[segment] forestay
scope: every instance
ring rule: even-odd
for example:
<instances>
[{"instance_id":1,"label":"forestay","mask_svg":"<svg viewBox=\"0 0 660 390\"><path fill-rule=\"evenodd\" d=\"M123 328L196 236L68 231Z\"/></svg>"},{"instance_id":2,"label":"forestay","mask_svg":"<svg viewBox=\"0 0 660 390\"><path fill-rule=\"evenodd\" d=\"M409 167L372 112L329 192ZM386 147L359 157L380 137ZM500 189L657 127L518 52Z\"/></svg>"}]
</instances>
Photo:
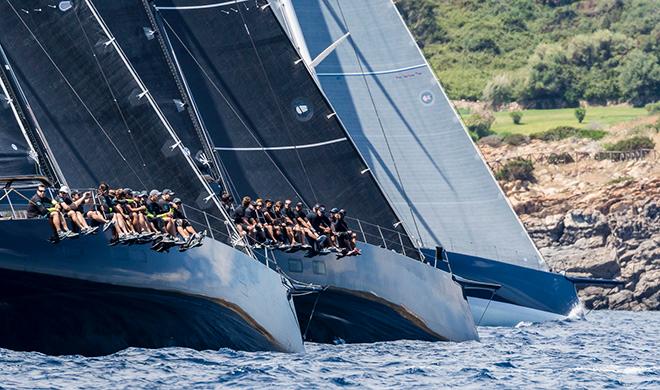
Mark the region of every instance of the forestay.
<instances>
[{"instance_id":1,"label":"forestay","mask_svg":"<svg viewBox=\"0 0 660 390\"><path fill-rule=\"evenodd\" d=\"M121 186L141 190L172 188L184 202L206 210L217 217L217 230L226 231L222 212L215 206L208 187L200 178L187 156L188 151L155 104L153 99L122 54L110 32L106 30L100 18L96 17L90 1L61 2L4 0L0 4L0 40L39 123L46 139L70 186L74 188L93 188L101 181L106 181L113 187Z\"/></svg>"},{"instance_id":2,"label":"forestay","mask_svg":"<svg viewBox=\"0 0 660 390\"><path fill-rule=\"evenodd\" d=\"M410 232L419 236L424 246L431 247L441 244L450 250L528 267L545 269L544 262L470 138L391 0L292 0L309 54L312 59L348 32L350 36L314 68L319 82L358 147Z\"/></svg>"},{"instance_id":3,"label":"forestay","mask_svg":"<svg viewBox=\"0 0 660 390\"><path fill-rule=\"evenodd\" d=\"M155 4L164 25L164 31L171 43L205 127L209 133L219 158L227 169L234 195L245 194L282 199L290 198L311 205L318 203L347 208L350 216L402 232L398 218L309 72L279 24L266 0L228 2L156 0ZM413 247L406 237L401 240L395 235L390 240L397 243L392 248L400 250L399 243ZM373 230L367 240L382 243L380 233Z\"/></svg>"}]
</instances>

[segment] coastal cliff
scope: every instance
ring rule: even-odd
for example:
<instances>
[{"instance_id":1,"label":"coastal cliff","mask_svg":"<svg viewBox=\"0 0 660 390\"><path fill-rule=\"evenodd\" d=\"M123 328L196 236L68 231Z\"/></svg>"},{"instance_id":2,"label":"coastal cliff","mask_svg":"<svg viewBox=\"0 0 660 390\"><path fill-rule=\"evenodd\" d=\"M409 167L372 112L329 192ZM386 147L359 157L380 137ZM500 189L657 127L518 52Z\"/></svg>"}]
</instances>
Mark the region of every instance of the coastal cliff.
<instances>
[{"instance_id":1,"label":"coastal cliff","mask_svg":"<svg viewBox=\"0 0 660 390\"><path fill-rule=\"evenodd\" d=\"M616 161L592 158L601 148L602 142L572 138L556 142L529 140L514 146L490 141L482 142L478 145L494 172L506 161L519 157L533 160L533 180L499 181L502 188L552 270L572 275L602 278L619 278L626 281L625 287L612 289L593 287L583 288L579 293L587 309L660 310L660 161L657 151L643 157ZM576 156L573 162L560 164L548 162L547 155L568 153ZM658 146L658 134L651 134Z\"/></svg>"}]
</instances>

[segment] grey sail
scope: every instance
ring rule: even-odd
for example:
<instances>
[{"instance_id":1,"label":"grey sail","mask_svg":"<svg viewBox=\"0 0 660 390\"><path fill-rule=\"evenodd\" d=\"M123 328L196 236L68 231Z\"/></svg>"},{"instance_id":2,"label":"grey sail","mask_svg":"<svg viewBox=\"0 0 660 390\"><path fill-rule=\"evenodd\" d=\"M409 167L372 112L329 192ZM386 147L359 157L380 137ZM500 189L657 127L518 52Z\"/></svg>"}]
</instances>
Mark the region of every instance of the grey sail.
<instances>
[{"instance_id":1,"label":"grey sail","mask_svg":"<svg viewBox=\"0 0 660 390\"><path fill-rule=\"evenodd\" d=\"M224 243L233 226L216 203L217 198L193 161L185 142L189 142L194 150L205 147L189 128L186 140L180 138L159 107L158 95L151 94L90 1L34 1L0 1L0 42L15 75L67 182L73 188L90 188L103 179L115 187L173 189L186 205L199 208L196 220L186 208L188 218L199 229L208 229L210 235L199 248L161 253L151 250L149 244L108 246L111 231L69 239L47 241L51 229L45 219L13 219L0 221L2 240L0 254L0 299L7 303L0 322L0 347L57 354L103 355L131 347L156 348L174 346L207 349L271 350L297 352L304 351L292 305L280 275L250 256L250 250L240 251ZM173 76L171 72L162 72L163 81Z\"/></svg>"},{"instance_id":2,"label":"grey sail","mask_svg":"<svg viewBox=\"0 0 660 390\"><path fill-rule=\"evenodd\" d=\"M298 45L308 51L311 60L349 32L348 37L315 66L316 76L350 134L404 222L407 230L420 238L423 246L431 248L440 244L450 251L504 262L534 269L546 269L545 263L521 224L469 136L391 0L326 0L322 1L292 0L302 36L298 36ZM290 30L295 41L296 26L292 25Z\"/></svg>"},{"instance_id":3,"label":"grey sail","mask_svg":"<svg viewBox=\"0 0 660 390\"><path fill-rule=\"evenodd\" d=\"M0 106L0 177L25 176L33 175L37 173L36 157L32 148L29 143L27 133L19 113L18 101L14 92L10 84L10 79L7 75L4 63L0 62Z\"/></svg>"}]
</instances>

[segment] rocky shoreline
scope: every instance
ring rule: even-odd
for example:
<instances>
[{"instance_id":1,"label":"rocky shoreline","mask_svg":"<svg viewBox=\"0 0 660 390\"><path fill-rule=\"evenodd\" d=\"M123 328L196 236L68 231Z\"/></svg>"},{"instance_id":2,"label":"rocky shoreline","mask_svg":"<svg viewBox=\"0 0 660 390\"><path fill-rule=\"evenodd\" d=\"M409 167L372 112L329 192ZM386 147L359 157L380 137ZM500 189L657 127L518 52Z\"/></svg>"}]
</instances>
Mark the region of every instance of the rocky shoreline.
<instances>
[{"instance_id":1,"label":"rocky shoreline","mask_svg":"<svg viewBox=\"0 0 660 390\"><path fill-rule=\"evenodd\" d=\"M529 205L518 204L516 208L521 211L520 217L551 268L555 271L565 272L571 275L605 278L618 278L627 282L622 288L587 287L578 292L587 308L634 310L660 310L660 178L617 184L587 195L578 195L570 199L559 197L540 197L527 200L535 205L534 212L529 212Z\"/></svg>"},{"instance_id":2,"label":"rocky shoreline","mask_svg":"<svg viewBox=\"0 0 660 390\"><path fill-rule=\"evenodd\" d=\"M537 159L533 164L534 181L500 181L500 185L551 269L571 275L601 278L617 278L627 282L623 287L611 288L586 287L578 291L587 309L660 310L660 160L657 152L644 158L627 161L580 159L570 163L550 163L544 159ZM517 157L529 158L551 153L590 154L603 150L600 142L584 139L573 138L552 142L529 140L516 145L480 142L479 147L493 171L504 162ZM659 120L657 115L608 129L607 143L635 133L635 128ZM660 133L649 132L656 145L660 145Z\"/></svg>"}]
</instances>

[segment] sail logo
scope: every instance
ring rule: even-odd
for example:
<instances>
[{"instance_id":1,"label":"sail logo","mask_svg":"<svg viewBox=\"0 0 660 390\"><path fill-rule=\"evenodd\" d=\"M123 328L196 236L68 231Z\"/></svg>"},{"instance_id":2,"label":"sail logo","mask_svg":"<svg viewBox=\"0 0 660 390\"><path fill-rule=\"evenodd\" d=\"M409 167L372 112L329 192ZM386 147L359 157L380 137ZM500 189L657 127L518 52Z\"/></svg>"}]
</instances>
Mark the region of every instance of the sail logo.
<instances>
[{"instance_id":1,"label":"sail logo","mask_svg":"<svg viewBox=\"0 0 660 390\"><path fill-rule=\"evenodd\" d=\"M299 121L304 122L308 121L312 118L314 114L314 110L312 105L307 99L303 98L295 98L291 104L295 118Z\"/></svg>"},{"instance_id":2,"label":"sail logo","mask_svg":"<svg viewBox=\"0 0 660 390\"><path fill-rule=\"evenodd\" d=\"M434 95L429 91L425 91L420 94L420 99L424 105L429 105L433 104L434 100Z\"/></svg>"}]
</instances>

